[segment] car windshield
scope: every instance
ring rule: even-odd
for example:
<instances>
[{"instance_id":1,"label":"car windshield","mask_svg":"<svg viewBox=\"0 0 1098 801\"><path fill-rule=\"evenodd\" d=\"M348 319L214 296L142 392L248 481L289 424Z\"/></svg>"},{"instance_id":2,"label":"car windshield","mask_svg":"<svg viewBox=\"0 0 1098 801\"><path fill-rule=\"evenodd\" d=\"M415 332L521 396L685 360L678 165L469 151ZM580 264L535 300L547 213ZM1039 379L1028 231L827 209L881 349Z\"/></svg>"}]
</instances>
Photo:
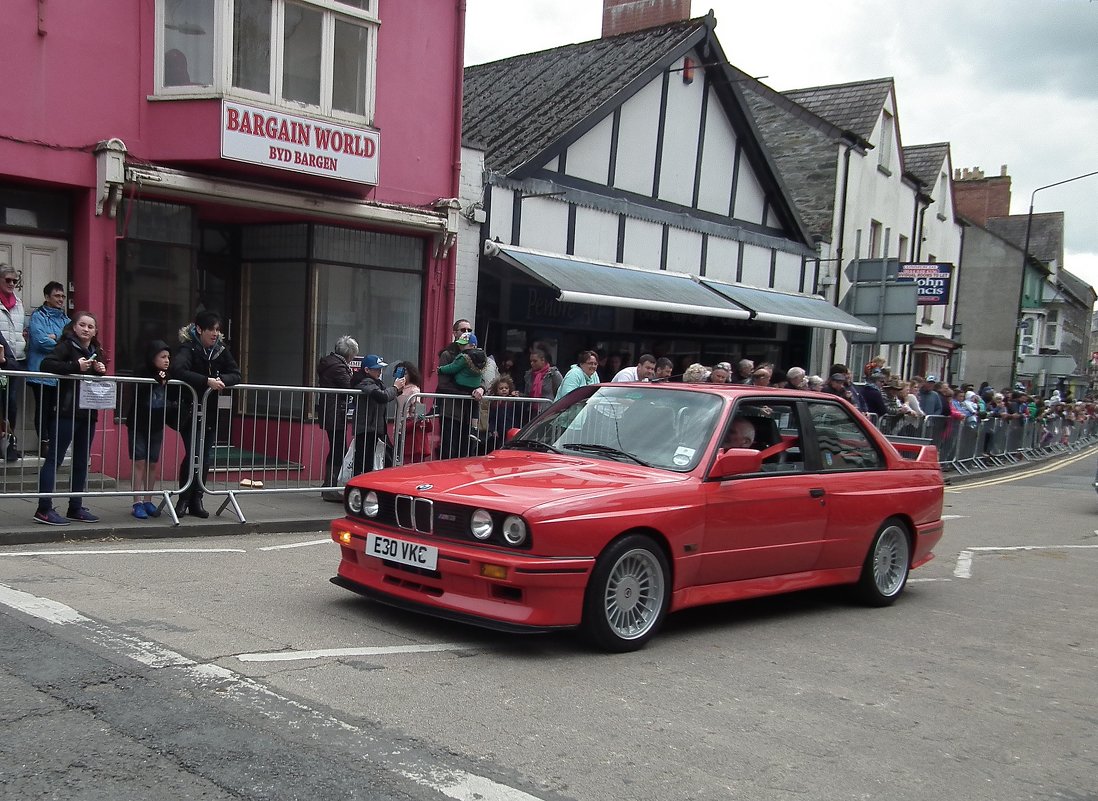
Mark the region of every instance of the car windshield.
<instances>
[{"instance_id":1,"label":"car windshield","mask_svg":"<svg viewBox=\"0 0 1098 801\"><path fill-rule=\"evenodd\" d=\"M533 422L508 444L509 448L532 450L555 451L643 465L680 472L690 471L696 466L712 437L722 409L722 398L706 393L678 390L603 385L587 397L580 396L567 406L547 413Z\"/></svg>"}]
</instances>

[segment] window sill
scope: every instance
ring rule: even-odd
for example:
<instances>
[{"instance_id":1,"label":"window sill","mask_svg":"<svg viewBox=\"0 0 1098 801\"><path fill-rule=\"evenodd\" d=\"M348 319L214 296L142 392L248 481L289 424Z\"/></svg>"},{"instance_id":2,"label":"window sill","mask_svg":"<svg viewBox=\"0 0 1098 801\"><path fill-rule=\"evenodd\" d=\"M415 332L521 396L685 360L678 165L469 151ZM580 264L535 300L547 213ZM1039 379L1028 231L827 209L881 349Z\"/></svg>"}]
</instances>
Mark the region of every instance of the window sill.
<instances>
[{"instance_id":1,"label":"window sill","mask_svg":"<svg viewBox=\"0 0 1098 801\"><path fill-rule=\"evenodd\" d=\"M891 177L892 173L886 166L879 164L877 166L877 170L881 173L887 177Z\"/></svg>"},{"instance_id":2,"label":"window sill","mask_svg":"<svg viewBox=\"0 0 1098 801\"><path fill-rule=\"evenodd\" d=\"M175 92L149 95L145 96L148 102L163 102L205 100L225 100L277 113L282 113L315 120L326 123L362 128L372 128L372 123L366 117L353 115L341 112L328 115L314 107L295 105L279 105L249 95L219 91L206 87L192 91Z\"/></svg>"}]
</instances>

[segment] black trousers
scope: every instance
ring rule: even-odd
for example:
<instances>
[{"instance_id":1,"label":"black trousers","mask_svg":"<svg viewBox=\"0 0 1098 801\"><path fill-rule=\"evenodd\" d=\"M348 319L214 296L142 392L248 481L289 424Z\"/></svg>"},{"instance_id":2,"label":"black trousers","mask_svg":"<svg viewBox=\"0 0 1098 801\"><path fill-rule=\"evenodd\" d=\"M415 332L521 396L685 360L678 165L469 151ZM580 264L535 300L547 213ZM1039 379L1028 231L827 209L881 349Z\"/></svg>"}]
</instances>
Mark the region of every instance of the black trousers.
<instances>
[{"instance_id":1,"label":"black trousers","mask_svg":"<svg viewBox=\"0 0 1098 801\"><path fill-rule=\"evenodd\" d=\"M183 493L181 498L202 497L203 493L202 484L199 483L199 477L204 482L208 479L211 467L215 435L214 425L202 426L204 421L200 420L198 434L204 433L203 441L204 445L200 468L200 472L196 472L190 489ZM181 417L179 430L184 442L185 456L179 468L179 483L182 488L190 474L193 445L190 438L192 420L190 416Z\"/></svg>"},{"instance_id":2,"label":"black trousers","mask_svg":"<svg viewBox=\"0 0 1098 801\"><path fill-rule=\"evenodd\" d=\"M58 387L54 385L49 385L28 381L28 385L36 401L36 413L34 417L34 428L41 442L49 442L52 438L49 433L56 427L58 396Z\"/></svg>"},{"instance_id":3,"label":"black trousers","mask_svg":"<svg viewBox=\"0 0 1098 801\"><path fill-rule=\"evenodd\" d=\"M329 441L329 451L325 463L325 472L324 487L340 487L339 474L342 468L343 459L348 444L347 425L345 423L331 428L324 429Z\"/></svg>"}]
</instances>

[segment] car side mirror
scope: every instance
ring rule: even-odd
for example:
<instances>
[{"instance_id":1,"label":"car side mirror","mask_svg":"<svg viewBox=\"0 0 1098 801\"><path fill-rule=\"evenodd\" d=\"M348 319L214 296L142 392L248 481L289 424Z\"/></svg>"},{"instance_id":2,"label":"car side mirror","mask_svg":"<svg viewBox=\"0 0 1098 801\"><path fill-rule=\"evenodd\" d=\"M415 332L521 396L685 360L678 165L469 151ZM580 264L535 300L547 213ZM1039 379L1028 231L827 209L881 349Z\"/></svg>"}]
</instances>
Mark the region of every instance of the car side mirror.
<instances>
[{"instance_id":1,"label":"car side mirror","mask_svg":"<svg viewBox=\"0 0 1098 801\"><path fill-rule=\"evenodd\" d=\"M761 471L763 457L762 453L753 449L731 448L720 452L709 474L709 478L714 479L737 475L756 473Z\"/></svg>"},{"instance_id":2,"label":"car side mirror","mask_svg":"<svg viewBox=\"0 0 1098 801\"><path fill-rule=\"evenodd\" d=\"M509 442L519 433L521 429L516 427L508 429L505 434L505 442Z\"/></svg>"}]
</instances>

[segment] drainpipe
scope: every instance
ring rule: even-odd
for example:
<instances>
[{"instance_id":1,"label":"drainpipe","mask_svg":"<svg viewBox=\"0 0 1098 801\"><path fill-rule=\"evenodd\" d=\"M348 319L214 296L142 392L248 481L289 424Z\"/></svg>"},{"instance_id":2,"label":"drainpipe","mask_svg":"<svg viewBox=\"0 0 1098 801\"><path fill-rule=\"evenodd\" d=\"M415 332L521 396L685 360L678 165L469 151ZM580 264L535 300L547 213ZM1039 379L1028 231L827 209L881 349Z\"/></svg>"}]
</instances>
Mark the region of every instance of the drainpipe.
<instances>
[{"instance_id":1,"label":"drainpipe","mask_svg":"<svg viewBox=\"0 0 1098 801\"><path fill-rule=\"evenodd\" d=\"M842 296L841 288L844 265L843 259L848 195L849 172L852 144L848 142L843 157L843 183L840 206L839 229L835 261L837 272L835 286L835 306L838 307ZM832 329L829 351L829 364L835 364L838 333L836 329Z\"/></svg>"},{"instance_id":2,"label":"drainpipe","mask_svg":"<svg viewBox=\"0 0 1098 801\"><path fill-rule=\"evenodd\" d=\"M427 318L428 325L421 348L421 363L424 377L435 376L437 372L436 355L444 338L448 343L451 321L448 314L454 307L458 250L456 242L443 257L435 260L439 268L437 297L438 301L435 314ZM453 148L451 170L450 195L455 201L460 198L462 110L463 86L463 58L466 12L466 0L455 0L456 15L453 48L453 93L452 118Z\"/></svg>"},{"instance_id":3,"label":"drainpipe","mask_svg":"<svg viewBox=\"0 0 1098 801\"><path fill-rule=\"evenodd\" d=\"M911 255L912 262L920 262L922 257L923 236L925 229L925 216L930 204L930 198L922 193L916 193L916 210L913 214L912 233L912 241L914 245L914 250ZM914 347L908 349L907 355L904 361L908 375L912 375L914 368ZM924 200L922 208L918 208L920 200Z\"/></svg>"}]
</instances>

